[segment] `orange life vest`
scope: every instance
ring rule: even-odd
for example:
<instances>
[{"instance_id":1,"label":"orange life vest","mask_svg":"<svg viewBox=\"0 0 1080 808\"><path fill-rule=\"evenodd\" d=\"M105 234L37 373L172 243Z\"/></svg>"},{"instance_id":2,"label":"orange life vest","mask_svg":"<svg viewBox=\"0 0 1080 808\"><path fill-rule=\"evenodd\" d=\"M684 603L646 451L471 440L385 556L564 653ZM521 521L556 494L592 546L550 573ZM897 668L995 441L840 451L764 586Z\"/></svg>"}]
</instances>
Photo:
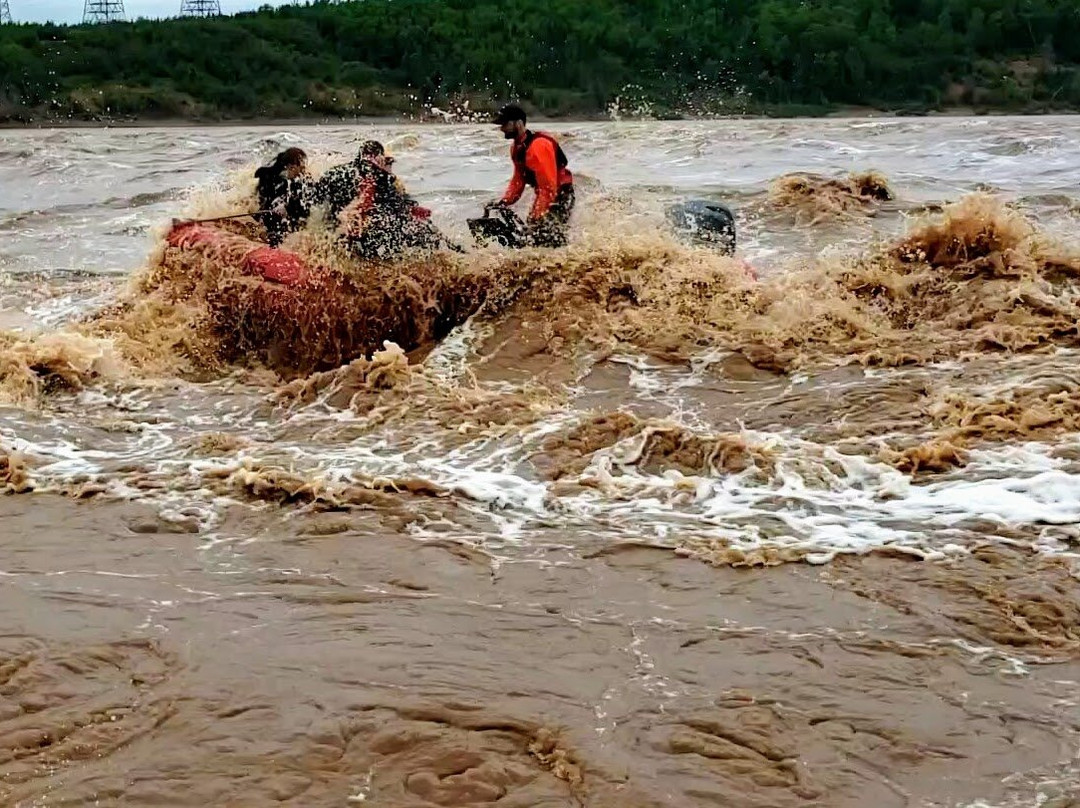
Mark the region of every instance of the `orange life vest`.
<instances>
[{"instance_id":1,"label":"orange life vest","mask_svg":"<svg viewBox=\"0 0 1080 808\"><path fill-rule=\"evenodd\" d=\"M514 145L512 155L513 162L520 169L526 185L535 188L537 183L535 172L528 168L526 160L528 151L531 146L536 140L541 139L549 141L554 147L560 187L564 185L572 184L572 178L568 170L568 160L556 138L547 133L527 131L524 140L520 143Z\"/></svg>"}]
</instances>

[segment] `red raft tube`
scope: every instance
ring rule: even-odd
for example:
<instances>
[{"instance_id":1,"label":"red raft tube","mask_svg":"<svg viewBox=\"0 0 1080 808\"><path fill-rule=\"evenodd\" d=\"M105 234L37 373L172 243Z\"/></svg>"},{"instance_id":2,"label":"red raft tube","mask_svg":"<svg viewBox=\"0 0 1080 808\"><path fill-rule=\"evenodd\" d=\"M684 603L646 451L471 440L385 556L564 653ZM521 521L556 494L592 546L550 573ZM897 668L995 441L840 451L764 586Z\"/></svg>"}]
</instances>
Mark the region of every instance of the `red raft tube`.
<instances>
[{"instance_id":1,"label":"red raft tube","mask_svg":"<svg viewBox=\"0 0 1080 808\"><path fill-rule=\"evenodd\" d=\"M178 222L165 238L169 246L184 250L196 251L213 258L221 259L223 263L237 268L245 275L254 276L287 287L295 287L307 285L318 279L325 279L327 272L312 269L297 254L278 248L273 248L239 235L205 224L194 222Z\"/></svg>"},{"instance_id":2,"label":"red raft tube","mask_svg":"<svg viewBox=\"0 0 1080 808\"><path fill-rule=\"evenodd\" d=\"M256 356L278 370L308 372L338 367L372 350L366 329L356 327L354 313L349 311L345 278L327 267L309 264L300 256L288 250L268 246L240 235L203 223L183 222L175 224L165 239L170 248L199 255L224 273L208 292L208 303L221 334L225 356Z\"/></svg>"}]
</instances>

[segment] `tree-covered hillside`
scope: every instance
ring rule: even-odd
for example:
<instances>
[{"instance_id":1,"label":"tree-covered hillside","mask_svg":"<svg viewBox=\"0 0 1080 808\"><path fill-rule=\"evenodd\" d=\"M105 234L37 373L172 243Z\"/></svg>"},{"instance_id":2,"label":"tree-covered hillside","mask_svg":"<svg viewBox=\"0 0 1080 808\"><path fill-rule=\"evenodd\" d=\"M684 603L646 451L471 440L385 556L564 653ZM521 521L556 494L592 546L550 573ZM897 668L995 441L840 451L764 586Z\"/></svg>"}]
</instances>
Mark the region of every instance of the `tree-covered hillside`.
<instances>
[{"instance_id":1,"label":"tree-covered hillside","mask_svg":"<svg viewBox=\"0 0 1080 808\"><path fill-rule=\"evenodd\" d=\"M551 116L602 112L617 99L624 108L644 107L659 115L765 111L799 113L855 105L907 111L952 106L1013 110L1080 109L1080 13L1076 0L362 0L281 7L233 17L144 21L96 26L0 25L0 119L137 116L231 118L421 113L430 105L470 99L473 108L514 97Z\"/></svg>"}]
</instances>

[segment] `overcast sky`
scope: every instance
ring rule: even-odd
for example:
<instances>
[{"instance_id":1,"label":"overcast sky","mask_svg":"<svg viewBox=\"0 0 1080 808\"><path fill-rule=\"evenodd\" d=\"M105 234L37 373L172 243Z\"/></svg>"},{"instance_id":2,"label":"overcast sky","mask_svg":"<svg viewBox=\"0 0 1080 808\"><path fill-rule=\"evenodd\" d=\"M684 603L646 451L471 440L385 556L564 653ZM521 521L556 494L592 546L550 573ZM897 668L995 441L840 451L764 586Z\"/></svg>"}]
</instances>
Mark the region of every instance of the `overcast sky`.
<instances>
[{"instance_id":1,"label":"overcast sky","mask_svg":"<svg viewBox=\"0 0 1080 808\"><path fill-rule=\"evenodd\" d=\"M63 23L81 22L85 0L8 0L14 22L38 22L51 21ZM181 6L181 0L123 0L128 20L138 17L159 17L176 16ZM223 13L233 13L246 10L252 10L264 5L281 6L288 0L220 0Z\"/></svg>"}]
</instances>

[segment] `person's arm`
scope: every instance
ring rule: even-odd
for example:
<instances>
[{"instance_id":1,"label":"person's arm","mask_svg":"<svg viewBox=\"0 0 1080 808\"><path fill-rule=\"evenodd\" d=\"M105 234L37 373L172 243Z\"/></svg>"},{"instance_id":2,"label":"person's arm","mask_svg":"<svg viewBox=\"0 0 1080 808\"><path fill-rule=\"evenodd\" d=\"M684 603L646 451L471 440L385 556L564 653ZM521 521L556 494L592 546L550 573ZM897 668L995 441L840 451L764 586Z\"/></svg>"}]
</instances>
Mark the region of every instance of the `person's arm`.
<instances>
[{"instance_id":1,"label":"person's arm","mask_svg":"<svg viewBox=\"0 0 1080 808\"><path fill-rule=\"evenodd\" d=\"M321 204L327 202L330 196L331 187L330 186L332 169L321 176L313 185L311 191L311 202L314 204Z\"/></svg>"},{"instance_id":2,"label":"person's arm","mask_svg":"<svg viewBox=\"0 0 1080 808\"><path fill-rule=\"evenodd\" d=\"M373 209L376 191L376 185L374 179L370 177L364 177L359 183L356 198L342 210L338 217L341 229L346 233L352 235L357 235L362 231L365 217Z\"/></svg>"},{"instance_id":3,"label":"person's arm","mask_svg":"<svg viewBox=\"0 0 1080 808\"><path fill-rule=\"evenodd\" d=\"M501 200L503 204L512 205L516 203L521 197L526 186L523 172L519 164L515 160L514 165L514 173Z\"/></svg>"},{"instance_id":4,"label":"person's arm","mask_svg":"<svg viewBox=\"0 0 1080 808\"><path fill-rule=\"evenodd\" d=\"M537 138L532 144L526 155L526 165L536 176L536 196L529 217L529 221L536 221L545 215L555 200L558 192L558 171L555 147L551 140L544 138Z\"/></svg>"},{"instance_id":5,"label":"person's arm","mask_svg":"<svg viewBox=\"0 0 1080 808\"><path fill-rule=\"evenodd\" d=\"M416 199L411 196L406 190L404 185L399 178L395 176L394 181L395 186L400 194L405 208L413 219L422 220L431 218L432 213L431 209L421 206Z\"/></svg>"}]
</instances>

